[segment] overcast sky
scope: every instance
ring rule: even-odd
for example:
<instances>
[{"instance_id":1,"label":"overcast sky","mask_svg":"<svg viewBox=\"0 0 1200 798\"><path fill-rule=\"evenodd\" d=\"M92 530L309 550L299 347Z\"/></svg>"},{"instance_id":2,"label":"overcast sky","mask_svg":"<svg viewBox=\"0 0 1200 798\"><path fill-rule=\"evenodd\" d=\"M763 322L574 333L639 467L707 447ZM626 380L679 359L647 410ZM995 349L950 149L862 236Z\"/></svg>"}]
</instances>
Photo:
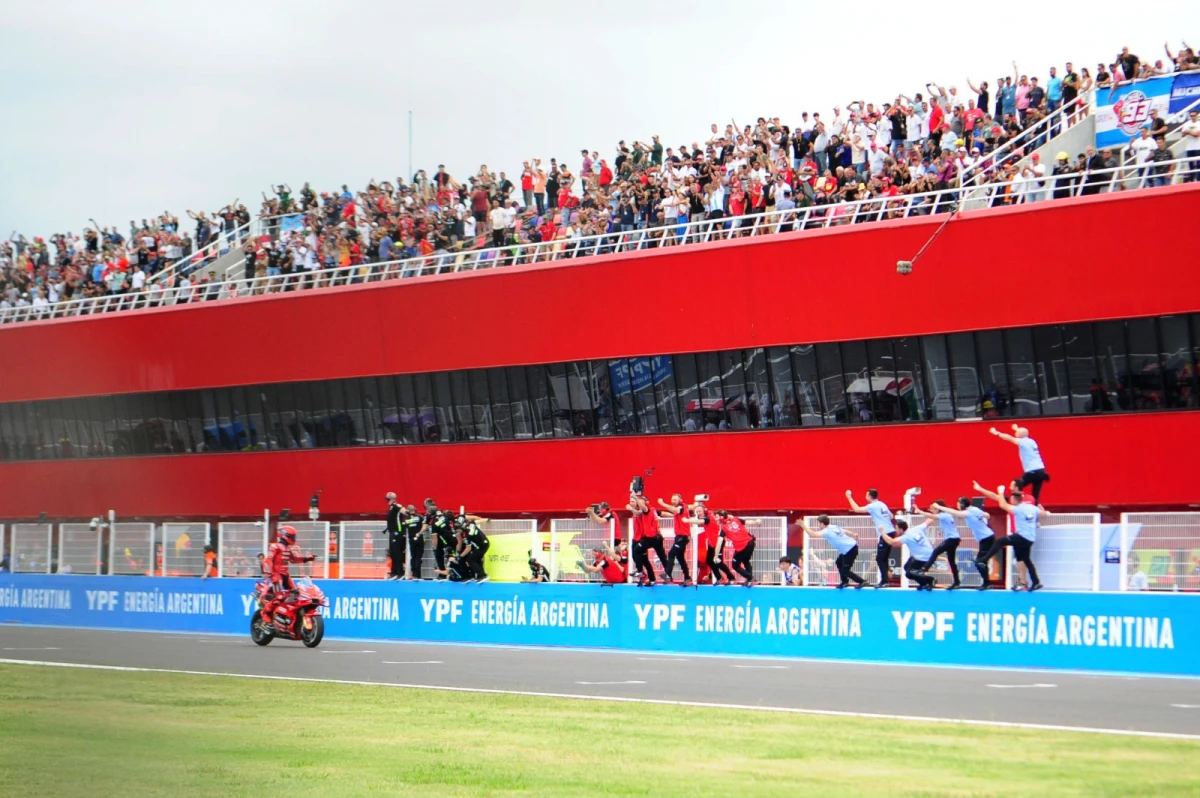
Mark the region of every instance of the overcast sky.
<instances>
[{"instance_id":1,"label":"overcast sky","mask_svg":"<svg viewBox=\"0 0 1200 798\"><path fill-rule=\"evenodd\" d=\"M579 150L586 147L611 158L617 141L661 135L666 147L702 139L710 123L779 115L786 124L856 98L878 103L921 90L927 80L960 86L1010 73L1014 58L1023 72L1045 78L1049 65L1108 63L1123 44L1150 61L1162 57L1166 37L1188 36L1200 47L1200 2L1154 2L1139 13L1115 4L1040 3L1033 7L1001 4L783 3L615 1L601 3L386 0L147 2L127 0L6 0L0 25L0 237L14 228L28 236L80 230L90 218L120 226L164 211L214 210L238 197L256 213L262 189L284 180L296 190L307 180L319 191L408 173L408 111L414 111L413 165L431 170L442 161L455 176L473 174L483 162L514 177L526 157L566 159L578 172Z\"/></svg>"}]
</instances>

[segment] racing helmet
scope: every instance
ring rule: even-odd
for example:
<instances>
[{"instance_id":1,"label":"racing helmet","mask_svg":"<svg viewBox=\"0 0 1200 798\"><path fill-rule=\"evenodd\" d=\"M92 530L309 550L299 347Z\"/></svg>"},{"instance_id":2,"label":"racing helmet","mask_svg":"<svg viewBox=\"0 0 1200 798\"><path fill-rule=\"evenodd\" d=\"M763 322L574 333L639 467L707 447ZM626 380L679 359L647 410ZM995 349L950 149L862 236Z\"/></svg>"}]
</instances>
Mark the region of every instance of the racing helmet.
<instances>
[{"instance_id":1,"label":"racing helmet","mask_svg":"<svg viewBox=\"0 0 1200 798\"><path fill-rule=\"evenodd\" d=\"M277 538L279 542L288 545L293 545L296 541L296 529L290 525L280 526L277 532Z\"/></svg>"}]
</instances>

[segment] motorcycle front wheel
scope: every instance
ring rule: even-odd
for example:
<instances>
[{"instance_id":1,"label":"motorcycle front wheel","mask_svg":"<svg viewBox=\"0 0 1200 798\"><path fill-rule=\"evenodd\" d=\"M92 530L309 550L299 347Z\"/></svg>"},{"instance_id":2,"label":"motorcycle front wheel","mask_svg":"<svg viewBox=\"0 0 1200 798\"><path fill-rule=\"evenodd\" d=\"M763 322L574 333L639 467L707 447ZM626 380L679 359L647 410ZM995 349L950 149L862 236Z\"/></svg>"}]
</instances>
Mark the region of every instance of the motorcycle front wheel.
<instances>
[{"instance_id":1,"label":"motorcycle front wheel","mask_svg":"<svg viewBox=\"0 0 1200 798\"><path fill-rule=\"evenodd\" d=\"M300 623L300 637L302 642L306 647L313 648L317 647L323 638L324 630L323 616L314 614L307 619L311 622L306 626L303 620Z\"/></svg>"},{"instance_id":2,"label":"motorcycle front wheel","mask_svg":"<svg viewBox=\"0 0 1200 798\"><path fill-rule=\"evenodd\" d=\"M255 611L251 619L250 628L250 635L253 642L260 646L266 646L273 640L275 635L273 631L266 626L263 620L261 611Z\"/></svg>"}]
</instances>

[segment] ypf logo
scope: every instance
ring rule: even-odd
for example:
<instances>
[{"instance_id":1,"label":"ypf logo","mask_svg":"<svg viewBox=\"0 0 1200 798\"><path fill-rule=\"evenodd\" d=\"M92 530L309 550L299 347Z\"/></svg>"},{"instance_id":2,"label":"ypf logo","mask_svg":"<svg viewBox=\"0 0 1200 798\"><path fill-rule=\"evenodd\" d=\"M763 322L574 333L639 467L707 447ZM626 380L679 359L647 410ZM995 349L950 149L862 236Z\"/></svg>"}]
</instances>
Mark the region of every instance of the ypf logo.
<instances>
[{"instance_id":1,"label":"ypf logo","mask_svg":"<svg viewBox=\"0 0 1200 798\"><path fill-rule=\"evenodd\" d=\"M1150 119L1151 101L1139 90L1135 90L1128 93L1113 106L1113 110L1119 129L1127 135L1134 135Z\"/></svg>"}]
</instances>

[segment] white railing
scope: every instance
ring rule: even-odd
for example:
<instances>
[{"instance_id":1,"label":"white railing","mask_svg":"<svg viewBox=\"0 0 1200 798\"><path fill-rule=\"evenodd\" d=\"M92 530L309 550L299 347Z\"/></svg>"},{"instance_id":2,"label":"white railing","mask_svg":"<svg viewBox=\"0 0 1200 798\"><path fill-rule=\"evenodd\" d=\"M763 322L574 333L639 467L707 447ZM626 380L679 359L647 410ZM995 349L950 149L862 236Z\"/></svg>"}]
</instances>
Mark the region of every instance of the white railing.
<instances>
[{"instance_id":1,"label":"white railing","mask_svg":"<svg viewBox=\"0 0 1200 798\"><path fill-rule=\"evenodd\" d=\"M980 200L988 204L1011 205L1056 199L1055 193L1065 193L1065 198L1101 193L1153 188L1160 179L1169 185L1180 182L1189 171L1189 158L1173 158L1161 163L1150 163L1142 165L1126 164L1109 169L1089 170L1061 175L1048 174L1036 181L1030 180L1017 183L1001 182L970 187L961 191L963 204ZM1170 174L1162 176L1156 174L1158 168L1174 168ZM1200 167L1195 176L1200 179Z\"/></svg>"},{"instance_id":2,"label":"white railing","mask_svg":"<svg viewBox=\"0 0 1200 798\"><path fill-rule=\"evenodd\" d=\"M960 184L966 186L971 183L977 183L979 177L1011 161L1018 161L1038 147L1029 145L1040 140L1047 142L1069 128L1093 109L1093 104L1086 102L1084 97L1080 96L1070 103L1065 104L1024 130L1019 134L991 152L981 157L978 162L967 169L960 176ZM964 131L964 137L969 147L969 131Z\"/></svg>"},{"instance_id":3,"label":"white railing","mask_svg":"<svg viewBox=\"0 0 1200 798\"><path fill-rule=\"evenodd\" d=\"M673 247L807 230L824 229L955 211L964 199L982 199L990 202L1011 183L987 183L962 190L951 188L928 192L812 206L782 211L618 231L590 236L454 252L441 251L425 256L271 276L267 275L192 285L186 288L150 285L146 291L66 301L40 307L28 306L0 309L0 323L48 320L302 290L490 269L509 266L650 250L668 250ZM1071 196L1079 196L1098 184L1098 192L1151 187L1155 167L1176 167L1166 182L1180 182L1190 160L1181 157L1158 165L1128 166L1044 178L1045 187L1030 192L1053 200L1056 187L1069 189ZM1002 204L1016 204L1018 197Z\"/></svg>"},{"instance_id":4,"label":"white railing","mask_svg":"<svg viewBox=\"0 0 1200 798\"><path fill-rule=\"evenodd\" d=\"M170 286L179 276L197 271L207 262L216 260L226 254L251 234L251 228L256 222L254 220L232 231L227 231L222 227L215 235L212 241L190 254L169 263L147 279L147 286L157 283Z\"/></svg>"},{"instance_id":5,"label":"white railing","mask_svg":"<svg viewBox=\"0 0 1200 798\"><path fill-rule=\"evenodd\" d=\"M11 529L11 551L10 563L12 573L26 573L47 574L51 573L53 526L47 523L32 523L30 524L14 524Z\"/></svg>"}]
</instances>

